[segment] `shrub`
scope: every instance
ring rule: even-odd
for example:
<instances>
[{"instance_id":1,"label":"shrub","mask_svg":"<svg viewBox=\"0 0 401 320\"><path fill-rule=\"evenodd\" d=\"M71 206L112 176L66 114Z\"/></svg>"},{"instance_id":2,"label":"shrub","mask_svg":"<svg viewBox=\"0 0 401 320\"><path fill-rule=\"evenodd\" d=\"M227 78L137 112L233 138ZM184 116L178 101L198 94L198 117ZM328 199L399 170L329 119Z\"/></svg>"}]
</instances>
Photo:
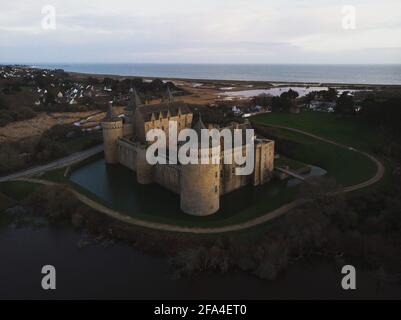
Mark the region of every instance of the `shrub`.
<instances>
[{"instance_id":1,"label":"shrub","mask_svg":"<svg viewBox=\"0 0 401 320\"><path fill-rule=\"evenodd\" d=\"M21 167L24 163L24 162L19 156L19 151L15 146L8 144L1 144L0 147L0 172L4 173L5 172L9 172L16 169Z\"/></svg>"},{"instance_id":2,"label":"shrub","mask_svg":"<svg viewBox=\"0 0 401 320\"><path fill-rule=\"evenodd\" d=\"M67 138L80 136L82 133L79 127L69 124L57 124L52 127L44 132L42 136L44 140L45 139L48 139L53 141L54 142L62 142L67 140Z\"/></svg>"},{"instance_id":3,"label":"shrub","mask_svg":"<svg viewBox=\"0 0 401 320\"><path fill-rule=\"evenodd\" d=\"M18 109L16 113L16 120L23 120L35 118L36 114L32 108L28 107L22 107Z\"/></svg>"},{"instance_id":4,"label":"shrub","mask_svg":"<svg viewBox=\"0 0 401 320\"><path fill-rule=\"evenodd\" d=\"M8 124L14 121L13 117L12 116L8 110L0 110L0 127L6 126Z\"/></svg>"}]
</instances>

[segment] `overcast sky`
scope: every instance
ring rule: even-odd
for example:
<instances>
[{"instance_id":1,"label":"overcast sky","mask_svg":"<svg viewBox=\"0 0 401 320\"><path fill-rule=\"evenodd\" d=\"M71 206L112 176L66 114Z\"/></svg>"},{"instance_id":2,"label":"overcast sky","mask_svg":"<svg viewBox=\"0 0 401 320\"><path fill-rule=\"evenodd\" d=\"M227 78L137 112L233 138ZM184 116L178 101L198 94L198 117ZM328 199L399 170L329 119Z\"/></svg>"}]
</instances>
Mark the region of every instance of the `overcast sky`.
<instances>
[{"instance_id":1,"label":"overcast sky","mask_svg":"<svg viewBox=\"0 0 401 320\"><path fill-rule=\"evenodd\" d=\"M401 63L401 0L395 0L230 0L70 0L66 1L16 0L0 0L0 62L38 63L85 62L117 62L224 63ZM42 7L48 4L53 5L56 10L56 30L46 30L42 29ZM356 10L356 29L344 29L342 25L344 5L353 5Z\"/></svg>"}]
</instances>

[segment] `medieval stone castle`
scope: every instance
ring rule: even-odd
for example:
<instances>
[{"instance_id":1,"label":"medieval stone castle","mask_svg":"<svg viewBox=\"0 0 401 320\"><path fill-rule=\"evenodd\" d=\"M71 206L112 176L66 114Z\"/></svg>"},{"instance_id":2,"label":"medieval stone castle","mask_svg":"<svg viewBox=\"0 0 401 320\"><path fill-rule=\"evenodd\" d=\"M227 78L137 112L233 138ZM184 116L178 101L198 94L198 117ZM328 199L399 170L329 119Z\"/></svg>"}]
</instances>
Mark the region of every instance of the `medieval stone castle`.
<instances>
[{"instance_id":1,"label":"medieval stone castle","mask_svg":"<svg viewBox=\"0 0 401 320\"><path fill-rule=\"evenodd\" d=\"M156 183L180 195L181 209L186 213L198 216L205 216L215 213L219 208L220 196L250 184L255 186L267 183L272 178L274 155L274 141L263 139L254 139L254 172L250 175L235 175L236 164L223 164L224 153L225 149L221 148L220 163L200 164L159 164L153 165L149 164L146 158L146 151L149 144L146 140L146 133L150 130L155 128L162 129L168 137L169 121L177 121L178 131L187 128L192 128L198 131L206 128L200 117L196 122L193 121L194 117L189 107L181 102L175 102L169 90L167 100L157 105L143 105L134 89L130 89L130 101L122 118L114 115L110 103L106 118L102 121L105 160L107 164L114 164L119 163L136 172L137 180L140 184L147 184ZM233 123L228 129L245 129L250 127L250 123L240 124ZM232 152L239 152L245 154L246 143L239 147L233 147ZM212 156L213 149L211 147L208 155Z\"/></svg>"}]
</instances>

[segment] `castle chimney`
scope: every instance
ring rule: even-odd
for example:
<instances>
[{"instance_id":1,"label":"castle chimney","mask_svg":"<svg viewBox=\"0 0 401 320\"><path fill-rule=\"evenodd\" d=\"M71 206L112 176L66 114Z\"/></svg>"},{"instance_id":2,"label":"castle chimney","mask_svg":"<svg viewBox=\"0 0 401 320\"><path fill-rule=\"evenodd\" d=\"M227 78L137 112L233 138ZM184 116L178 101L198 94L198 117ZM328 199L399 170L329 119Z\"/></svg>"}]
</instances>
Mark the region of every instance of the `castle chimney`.
<instances>
[{"instance_id":1,"label":"castle chimney","mask_svg":"<svg viewBox=\"0 0 401 320\"><path fill-rule=\"evenodd\" d=\"M114 116L113 111L113 101L109 101L108 104L107 111L106 120L110 121L112 120Z\"/></svg>"}]
</instances>

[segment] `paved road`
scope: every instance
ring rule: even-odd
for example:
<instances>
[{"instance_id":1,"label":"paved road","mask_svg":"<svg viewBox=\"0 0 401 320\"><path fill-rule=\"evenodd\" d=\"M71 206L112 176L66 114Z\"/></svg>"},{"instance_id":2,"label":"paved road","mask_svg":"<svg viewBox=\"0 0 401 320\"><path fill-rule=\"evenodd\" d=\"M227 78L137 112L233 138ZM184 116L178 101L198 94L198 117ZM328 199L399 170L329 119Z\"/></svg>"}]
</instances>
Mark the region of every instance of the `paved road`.
<instances>
[{"instance_id":1,"label":"paved road","mask_svg":"<svg viewBox=\"0 0 401 320\"><path fill-rule=\"evenodd\" d=\"M47 164L34 167L13 174L7 175L9 176L0 177L0 182L8 181L9 180L14 180L23 177L31 176L37 174L53 170L59 168L74 164L99 153L103 151L103 145L99 145L90 149L85 150L71 155L66 157L52 162Z\"/></svg>"},{"instance_id":2,"label":"paved road","mask_svg":"<svg viewBox=\"0 0 401 320\"><path fill-rule=\"evenodd\" d=\"M221 227L202 228L200 227L185 227L159 223L138 219L121 213L117 211L104 206L73 189L71 191L77 199L92 208L107 215L108 216L129 224L142 227L172 232L176 232L198 234L214 234L237 231L247 229L270 221L285 214L291 210L304 204L309 200L300 199L293 201L263 215L245 222ZM334 194L344 193L358 190L371 185L383 178L385 169L381 162L370 154L352 148L353 152L358 152L366 156L376 163L377 167L377 171L375 175L367 181L354 185L346 187L333 193ZM276 127L307 135L316 139L324 141L341 147L351 149L349 147L327 139L311 134L295 129L284 127ZM46 185L57 185L56 183L35 179L19 179L25 181L38 183Z\"/></svg>"}]
</instances>

